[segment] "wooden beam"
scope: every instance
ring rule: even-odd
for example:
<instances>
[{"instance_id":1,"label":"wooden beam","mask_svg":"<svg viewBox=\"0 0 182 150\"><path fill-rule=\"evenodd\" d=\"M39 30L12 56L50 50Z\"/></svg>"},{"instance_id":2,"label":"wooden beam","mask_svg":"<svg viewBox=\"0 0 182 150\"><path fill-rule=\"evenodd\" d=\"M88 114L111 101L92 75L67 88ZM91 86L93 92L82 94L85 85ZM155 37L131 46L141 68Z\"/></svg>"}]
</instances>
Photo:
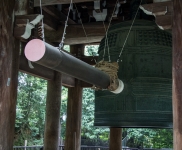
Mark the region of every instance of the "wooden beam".
<instances>
[{"instance_id":1,"label":"wooden beam","mask_svg":"<svg viewBox=\"0 0 182 150\"><path fill-rule=\"evenodd\" d=\"M84 24L84 26L87 36L87 38L81 25L69 25L67 28L65 39L65 44L71 45L80 44L86 44L91 43L100 42L101 40L105 35L105 30L103 26L103 23L94 23L90 24ZM48 41L53 42L59 42L61 41L64 28L64 26L60 26L57 31L49 31L45 30L45 37ZM107 28L107 25L106 26Z\"/></svg>"},{"instance_id":2,"label":"wooden beam","mask_svg":"<svg viewBox=\"0 0 182 150\"><path fill-rule=\"evenodd\" d=\"M50 30L57 30L58 26L58 20L54 19L54 17L53 17L44 11L43 10L44 20L44 25L45 29ZM32 21L40 14L34 14L32 15L24 15L16 16L15 21L15 26L21 27L25 27L27 23L27 21L31 22ZM14 31L16 32L16 30ZM16 33L14 34L16 35Z\"/></svg>"},{"instance_id":3,"label":"wooden beam","mask_svg":"<svg viewBox=\"0 0 182 150\"><path fill-rule=\"evenodd\" d=\"M171 29L172 27L172 15L163 15L165 16L161 15L163 16L156 16L156 20L155 21L159 28L163 30Z\"/></svg>"},{"instance_id":4,"label":"wooden beam","mask_svg":"<svg viewBox=\"0 0 182 150\"><path fill-rule=\"evenodd\" d=\"M84 26L87 36L87 38L81 25L69 25L67 28L66 34L65 38L64 43L68 45L83 44L87 44L94 43L102 41L101 40L105 35L105 30L102 23L95 23L91 24L85 24ZM60 43L62 38L62 35L64 30L64 26L59 26L57 31L49 30L50 29L45 29L45 36L46 42L50 43L53 42ZM23 33L24 35L25 27L20 25L15 27L14 28L14 35L16 38L20 38ZM107 28L107 25L106 26Z\"/></svg>"},{"instance_id":5,"label":"wooden beam","mask_svg":"<svg viewBox=\"0 0 182 150\"><path fill-rule=\"evenodd\" d=\"M156 20L155 21L159 28L164 30L169 29L171 29L172 25L172 17L173 5L171 1L166 1L168 2L161 2L149 4L145 4L139 7L146 13L146 14L155 16Z\"/></svg>"},{"instance_id":6,"label":"wooden beam","mask_svg":"<svg viewBox=\"0 0 182 150\"><path fill-rule=\"evenodd\" d=\"M172 99L173 97L173 149L176 150L182 150L182 116L181 118L182 110L182 91L181 93L182 85L182 43L181 38L182 40L182 32L181 28L182 22L182 1L180 0L174 0L173 3L173 11L174 9L173 16L173 26L172 30L173 44L173 67L172 65L173 73L173 86L172 90L173 94Z\"/></svg>"},{"instance_id":7,"label":"wooden beam","mask_svg":"<svg viewBox=\"0 0 182 150\"><path fill-rule=\"evenodd\" d=\"M53 6L45 6L43 7L42 8L42 9L53 17L58 20L64 24L65 24L65 22L67 18L67 16L60 11L58 9ZM68 19L68 24L76 24L76 22L69 18Z\"/></svg>"},{"instance_id":8,"label":"wooden beam","mask_svg":"<svg viewBox=\"0 0 182 150\"><path fill-rule=\"evenodd\" d=\"M42 6L50 5L65 4L69 4L70 2L70 0L42 0ZM74 0L73 2L75 3L86 2L95 1L93 0ZM38 0L34 0L34 7L36 7L40 6L40 1Z\"/></svg>"},{"instance_id":9,"label":"wooden beam","mask_svg":"<svg viewBox=\"0 0 182 150\"><path fill-rule=\"evenodd\" d=\"M15 15L19 15L32 14L34 13L34 0L18 0L17 2L16 0L15 7Z\"/></svg>"},{"instance_id":10,"label":"wooden beam","mask_svg":"<svg viewBox=\"0 0 182 150\"><path fill-rule=\"evenodd\" d=\"M47 90L46 108L46 117L45 124L44 141L44 150L58 150L59 148L59 134L60 128L59 130L60 122L60 114L61 96L61 74L57 72L55 74L55 79L53 80L48 81Z\"/></svg>"},{"instance_id":11,"label":"wooden beam","mask_svg":"<svg viewBox=\"0 0 182 150\"><path fill-rule=\"evenodd\" d=\"M68 88L68 97L67 112L66 129L65 150L80 150L81 140L81 121L82 103L82 88L78 80L76 80L76 86L73 88Z\"/></svg>"},{"instance_id":12,"label":"wooden beam","mask_svg":"<svg viewBox=\"0 0 182 150\"><path fill-rule=\"evenodd\" d=\"M110 136L109 140L110 138L109 146L109 150L122 150L122 128L110 128Z\"/></svg>"},{"instance_id":13,"label":"wooden beam","mask_svg":"<svg viewBox=\"0 0 182 150\"><path fill-rule=\"evenodd\" d=\"M150 15L155 15L153 16L160 15L164 15L168 13L171 13L173 10L172 1L169 1L165 2L161 2L149 4L145 4L139 7L147 14Z\"/></svg>"},{"instance_id":14,"label":"wooden beam","mask_svg":"<svg viewBox=\"0 0 182 150\"><path fill-rule=\"evenodd\" d=\"M13 21L13 17L15 2L15 0L1 0L0 7L0 28L1 32L0 33L0 54L1 52L0 59L0 149L3 150L13 150L14 132L15 127L16 109L17 90L18 80L18 71L19 51L19 47L20 43L19 40L15 40L12 35L13 31L12 27Z\"/></svg>"}]
</instances>

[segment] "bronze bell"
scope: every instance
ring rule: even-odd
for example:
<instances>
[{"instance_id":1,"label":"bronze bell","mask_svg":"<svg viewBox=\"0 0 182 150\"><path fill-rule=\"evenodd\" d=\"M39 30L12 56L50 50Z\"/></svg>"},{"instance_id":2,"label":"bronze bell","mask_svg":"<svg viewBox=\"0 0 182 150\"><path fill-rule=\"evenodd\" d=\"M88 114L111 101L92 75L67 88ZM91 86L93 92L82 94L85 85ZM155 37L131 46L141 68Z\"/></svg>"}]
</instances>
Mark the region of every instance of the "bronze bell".
<instances>
[{"instance_id":1,"label":"bronze bell","mask_svg":"<svg viewBox=\"0 0 182 150\"><path fill-rule=\"evenodd\" d=\"M95 120L94 125L97 126L120 127L145 127L168 128L172 127L172 38L171 34L166 31L160 30L154 22L143 20L135 20L133 26L119 60L119 65L118 78L122 80L124 84L124 90L119 94L114 94L108 91L95 91ZM127 35L133 21L127 21L111 26L108 32L107 39L102 39L99 49L99 60L105 59L104 60L108 61L108 46L109 48L111 61L113 62L117 61ZM108 45L104 43L108 40ZM104 58L102 57L105 52Z\"/></svg>"}]
</instances>

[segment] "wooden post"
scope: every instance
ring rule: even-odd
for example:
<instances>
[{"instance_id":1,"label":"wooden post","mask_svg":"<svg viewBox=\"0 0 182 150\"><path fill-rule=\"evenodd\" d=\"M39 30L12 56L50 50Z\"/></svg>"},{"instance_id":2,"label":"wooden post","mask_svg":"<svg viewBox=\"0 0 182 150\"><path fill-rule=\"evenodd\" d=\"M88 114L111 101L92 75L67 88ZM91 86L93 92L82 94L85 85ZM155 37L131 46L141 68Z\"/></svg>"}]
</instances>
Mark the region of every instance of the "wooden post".
<instances>
[{"instance_id":1,"label":"wooden post","mask_svg":"<svg viewBox=\"0 0 182 150\"><path fill-rule=\"evenodd\" d=\"M14 39L13 34L13 30L12 26L14 17L13 13L15 2L15 0L1 0L0 5L0 59L0 150L9 150L13 149L14 132L16 111L16 107L17 91L18 78L19 50L19 41Z\"/></svg>"},{"instance_id":2,"label":"wooden post","mask_svg":"<svg viewBox=\"0 0 182 150\"><path fill-rule=\"evenodd\" d=\"M122 128L110 128L110 137L109 150L122 150Z\"/></svg>"},{"instance_id":3,"label":"wooden post","mask_svg":"<svg viewBox=\"0 0 182 150\"><path fill-rule=\"evenodd\" d=\"M182 87L182 39L181 41L182 37L182 11L181 13L182 7L182 1L180 0L174 0L173 3L173 11L174 9L173 16L173 25L172 29L173 45L173 149L176 150L182 150L182 91L181 93Z\"/></svg>"},{"instance_id":4,"label":"wooden post","mask_svg":"<svg viewBox=\"0 0 182 150\"><path fill-rule=\"evenodd\" d=\"M53 80L48 81L47 90L46 110L46 120L45 125L44 142L44 150L58 150L59 142L59 132L60 114L61 96L61 74L56 72L55 75L55 79Z\"/></svg>"},{"instance_id":5,"label":"wooden post","mask_svg":"<svg viewBox=\"0 0 182 150\"><path fill-rule=\"evenodd\" d=\"M68 97L67 112L66 129L65 149L66 150L80 150L81 138L81 121L82 103L82 88L80 85L78 80L76 80L75 87L73 88L68 88Z\"/></svg>"}]
</instances>

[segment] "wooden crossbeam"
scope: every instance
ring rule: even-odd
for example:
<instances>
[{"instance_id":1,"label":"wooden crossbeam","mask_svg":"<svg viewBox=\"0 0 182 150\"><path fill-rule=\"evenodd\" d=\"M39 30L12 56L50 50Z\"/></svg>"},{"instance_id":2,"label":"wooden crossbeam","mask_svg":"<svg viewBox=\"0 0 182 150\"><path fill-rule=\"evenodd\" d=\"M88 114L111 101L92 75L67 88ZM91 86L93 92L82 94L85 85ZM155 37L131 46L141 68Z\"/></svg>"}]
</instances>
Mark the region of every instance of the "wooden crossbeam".
<instances>
[{"instance_id":1,"label":"wooden crossbeam","mask_svg":"<svg viewBox=\"0 0 182 150\"><path fill-rule=\"evenodd\" d=\"M80 44L87 44L100 42L101 40L105 35L105 30L102 23L95 23L91 24L85 24L84 26L87 36L87 38L81 25L69 25L67 28L65 39L64 43L69 45ZM53 30L49 30L45 29L45 37L46 41L50 43L53 42L60 43L64 29L64 26L59 26L57 31ZM19 39L24 32L26 27L22 26L16 26L14 29L14 36ZM107 25L106 26L107 28Z\"/></svg>"},{"instance_id":2,"label":"wooden crossbeam","mask_svg":"<svg viewBox=\"0 0 182 150\"><path fill-rule=\"evenodd\" d=\"M70 0L42 0L42 6L50 5L63 4L69 4L70 2ZM74 3L87 2L93 1L95 0L73 0ZM34 0L34 7L40 6L40 1L38 0Z\"/></svg>"},{"instance_id":3,"label":"wooden crossbeam","mask_svg":"<svg viewBox=\"0 0 182 150\"><path fill-rule=\"evenodd\" d=\"M65 39L64 43L69 45L80 44L86 44L91 43L100 42L101 40L105 35L105 30L102 23L93 23L91 24L84 24L85 32L86 30L87 38L86 36L83 29L81 25L69 25L67 28ZM64 28L63 26L60 26L57 31L45 31L45 36L48 41L55 42L59 42L61 41ZM107 28L107 25L106 26Z\"/></svg>"}]
</instances>

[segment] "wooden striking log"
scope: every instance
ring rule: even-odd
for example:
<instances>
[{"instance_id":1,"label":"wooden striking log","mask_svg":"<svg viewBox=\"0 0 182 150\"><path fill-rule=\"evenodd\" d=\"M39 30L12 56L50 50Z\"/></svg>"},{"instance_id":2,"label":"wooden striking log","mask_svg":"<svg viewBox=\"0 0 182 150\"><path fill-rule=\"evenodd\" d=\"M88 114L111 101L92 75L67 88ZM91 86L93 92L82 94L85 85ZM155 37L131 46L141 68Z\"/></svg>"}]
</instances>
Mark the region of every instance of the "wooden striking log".
<instances>
[{"instance_id":1,"label":"wooden striking log","mask_svg":"<svg viewBox=\"0 0 182 150\"><path fill-rule=\"evenodd\" d=\"M81 121L82 103L82 89L80 85L78 80L76 80L76 86L73 88L68 88L68 97L67 112L66 129L65 149L66 150L80 150L81 140Z\"/></svg>"},{"instance_id":2,"label":"wooden striking log","mask_svg":"<svg viewBox=\"0 0 182 150\"><path fill-rule=\"evenodd\" d=\"M182 1L180 0L174 0L173 3L173 11L174 9L173 16L173 26L172 30L173 44L173 89L172 87L173 91L173 149L176 150L182 150L182 116L181 118L182 110L182 91L181 93L182 85L182 43L181 38L182 40L182 32L181 28L182 22L182 11L181 13L182 7Z\"/></svg>"},{"instance_id":3,"label":"wooden striking log","mask_svg":"<svg viewBox=\"0 0 182 150\"><path fill-rule=\"evenodd\" d=\"M14 39L12 35L13 31L12 29L14 8L15 4L15 0L1 0L0 5L0 59L0 149L3 150L12 150L13 148L14 132L15 125L16 109L17 89L18 79L18 75L19 47L20 43L19 41Z\"/></svg>"},{"instance_id":4,"label":"wooden striking log","mask_svg":"<svg viewBox=\"0 0 182 150\"><path fill-rule=\"evenodd\" d=\"M68 4L71 2L68 0L42 0L42 5L44 6L49 5L64 4ZM74 0L74 3L87 2L93 1L95 0ZM34 7L40 6L40 1L38 0L34 0Z\"/></svg>"},{"instance_id":5,"label":"wooden striking log","mask_svg":"<svg viewBox=\"0 0 182 150\"><path fill-rule=\"evenodd\" d=\"M19 70L22 72L33 75L34 76L45 79L46 80L53 80L55 76L55 71L49 68L39 65L35 63L32 63L32 64L34 68L30 68L28 64L28 60L23 56L21 56L20 59ZM62 85L68 87L74 87L75 85L75 80L74 78L64 74L62 74Z\"/></svg>"},{"instance_id":6,"label":"wooden striking log","mask_svg":"<svg viewBox=\"0 0 182 150\"><path fill-rule=\"evenodd\" d=\"M110 85L110 76L105 73L99 70L68 54L62 51L60 51L56 48L40 40L36 39L35 39L33 40L32 40L26 45L25 50L25 55L27 58L29 60L41 65L48 67L52 69L69 75L81 80L105 89Z\"/></svg>"},{"instance_id":7,"label":"wooden striking log","mask_svg":"<svg viewBox=\"0 0 182 150\"><path fill-rule=\"evenodd\" d=\"M122 150L122 128L110 128L110 139L109 146L109 150Z\"/></svg>"},{"instance_id":8,"label":"wooden striking log","mask_svg":"<svg viewBox=\"0 0 182 150\"><path fill-rule=\"evenodd\" d=\"M53 80L48 81L47 90L46 108L46 120L45 124L44 141L44 150L58 150L59 142L59 133L60 115L61 95L61 74L57 72L55 76L55 79Z\"/></svg>"},{"instance_id":9,"label":"wooden striking log","mask_svg":"<svg viewBox=\"0 0 182 150\"><path fill-rule=\"evenodd\" d=\"M23 56L20 56L19 71L32 75L37 77L42 78L46 80L52 80L54 79L54 75L55 71L51 69L37 64L32 62L33 67L34 67L33 69L29 67L27 59ZM66 87L75 87L75 78L72 77L65 74L62 74L62 85ZM85 88L89 88L93 86L94 85L81 81L81 87ZM86 61L90 62L89 61L93 63L94 62L90 60L93 59L88 57Z\"/></svg>"}]
</instances>

